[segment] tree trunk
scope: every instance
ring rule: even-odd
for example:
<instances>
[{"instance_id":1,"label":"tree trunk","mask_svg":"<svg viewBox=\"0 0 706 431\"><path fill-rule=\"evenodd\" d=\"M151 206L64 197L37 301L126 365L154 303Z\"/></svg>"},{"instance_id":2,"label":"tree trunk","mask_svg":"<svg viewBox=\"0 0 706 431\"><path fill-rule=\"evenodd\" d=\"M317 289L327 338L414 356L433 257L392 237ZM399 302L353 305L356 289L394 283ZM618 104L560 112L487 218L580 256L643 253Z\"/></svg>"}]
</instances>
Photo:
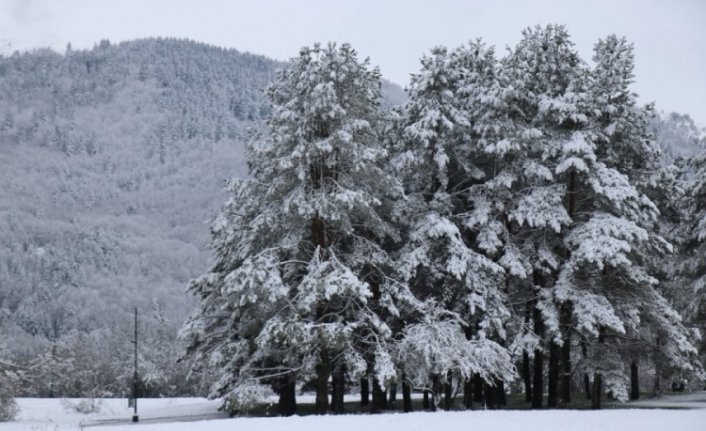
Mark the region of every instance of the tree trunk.
<instances>
[{"instance_id":1,"label":"tree trunk","mask_svg":"<svg viewBox=\"0 0 706 431\"><path fill-rule=\"evenodd\" d=\"M429 395L430 391L426 389L424 389L423 394L423 409L426 410L430 410L430 402Z\"/></svg>"},{"instance_id":2,"label":"tree trunk","mask_svg":"<svg viewBox=\"0 0 706 431\"><path fill-rule=\"evenodd\" d=\"M297 407L296 404L296 392L295 379L288 377L284 377L281 381L278 388L279 390L278 412L280 416L290 416L296 414Z\"/></svg>"},{"instance_id":3,"label":"tree trunk","mask_svg":"<svg viewBox=\"0 0 706 431\"><path fill-rule=\"evenodd\" d=\"M440 394L442 393L443 387L439 374L433 374L432 379L431 404L430 402L431 411L436 411L439 406L440 400Z\"/></svg>"},{"instance_id":4,"label":"tree trunk","mask_svg":"<svg viewBox=\"0 0 706 431\"><path fill-rule=\"evenodd\" d=\"M331 409L334 414L343 414L345 409L344 405L345 383L345 365L341 364L334 369L332 381L332 392Z\"/></svg>"},{"instance_id":5,"label":"tree trunk","mask_svg":"<svg viewBox=\"0 0 706 431\"><path fill-rule=\"evenodd\" d=\"M445 383L444 384L444 410L449 411L452 409L453 405L453 400L452 387L451 383L447 382Z\"/></svg>"},{"instance_id":6,"label":"tree trunk","mask_svg":"<svg viewBox=\"0 0 706 431\"><path fill-rule=\"evenodd\" d=\"M311 230L313 243L319 247L319 251L322 260L328 259L326 252L328 245L328 236L325 221L321 218L318 212L314 217L311 222Z\"/></svg>"},{"instance_id":7,"label":"tree trunk","mask_svg":"<svg viewBox=\"0 0 706 431\"><path fill-rule=\"evenodd\" d=\"M543 407L543 373L544 369L543 364L543 353L540 349L536 349L534 353L534 367L533 384L532 407L534 409L539 409Z\"/></svg>"},{"instance_id":8,"label":"tree trunk","mask_svg":"<svg viewBox=\"0 0 706 431\"><path fill-rule=\"evenodd\" d=\"M560 406L565 407L571 402L571 376L572 372L571 361L571 341L573 330L573 305L567 301L561 306L561 324L563 332L563 344L561 347L561 353L560 357L561 365L560 394Z\"/></svg>"},{"instance_id":9,"label":"tree trunk","mask_svg":"<svg viewBox=\"0 0 706 431\"><path fill-rule=\"evenodd\" d=\"M337 377L337 373L335 369L331 374L331 396L329 406L330 412L336 413L339 408L337 405L340 391L339 384Z\"/></svg>"},{"instance_id":10,"label":"tree trunk","mask_svg":"<svg viewBox=\"0 0 706 431\"><path fill-rule=\"evenodd\" d=\"M327 350L322 344L319 356L319 362L316 367L316 395L315 404L317 414L326 414L329 408L328 391L328 381L330 374L330 361ZM327 236L325 223L318 213L314 217L311 222L312 240L319 248L322 260L326 258ZM312 177L312 182L315 186L319 185L321 174L318 170L313 169L311 173ZM318 304L316 314L317 320L322 317L321 304Z\"/></svg>"},{"instance_id":11,"label":"tree trunk","mask_svg":"<svg viewBox=\"0 0 706 431\"><path fill-rule=\"evenodd\" d=\"M532 402L532 376L531 369L530 352L527 350L523 350L522 367L522 377L524 382L525 396L525 402ZM528 300L525 305L525 316L524 320L527 327L529 327L531 320L532 322L533 311L535 300Z\"/></svg>"},{"instance_id":12,"label":"tree trunk","mask_svg":"<svg viewBox=\"0 0 706 431\"><path fill-rule=\"evenodd\" d=\"M592 392L591 388L590 379L588 373L584 373L583 378L584 390L586 399L591 401L592 397ZM585 339L582 339L580 343L582 354L585 359L587 355L587 345Z\"/></svg>"},{"instance_id":13,"label":"tree trunk","mask_svg":"<svg viewBox=\"0 0 706 431\"><path fill-rule=\"evenodd\" d=\"M569 300L561 304L559 317L563 340L560 356L561 366L559 400L560 406L565 407L571 402L571 340L573 329L573 305ZM572 169L569 174L569 179L566 192L566 207L568 216L573 220L576 213L578 200L578 175L575 169ZM590 393L588 383L586 383L586 393ZM566 259L570 259L570 252L567 251ZM585 379L589 379L586 374Z\"/></svg>"},{"instance_id":14,"label":"tree trunk","mask_svg":"<svg viewBox=\"0 0 706 431\"><path fill-rule=\"evenodd\" d=\"M601 409L602 385L602 374L596 370L594 374L592 393L591 409ZM605 328L600 326L599 330L598 341L599 346L605 343Z\"/></svg>"},{"instance_id":15,"label":"tree trunk","mask_svg":"<svg viewBox=\"0 0 706 431\"><path fill-rule=\"evenodd\" d=\"M498 405L503 407L507 406L506 392L505 391L504 381L499 381L497 382L498 392Z\"/></svg>"},{"instance_id":16,"label":"tree trunk","mask_svg":"<svg viewBox=\"0 0 706 431\"><path fill-rule=\"evenodd\" d=\"M532 382L531 365L529 352L526 350L523 351L522 368L522 375L524 383L525 401L530 403L532 400Z\"/></svg>"},{"instance_id":17,"label":"tree trunk","mask_svg":"<svg viewBox=\"0 0 706 431\"><path fill-rule=\"evenodd\" d=\"M544 374L544 355L541 344L534 351L533 389L532 402L532 409L543 408ZM545 329L541 311L535 302L533 305L533 324L535 333L541 341L544 337ZM537 295L544 284L544 278L536 269L533 274L533 279Z\"/></svg>"},{"instance_id":18,"label":"tree trunk","mask_svg":"<svg viewBox=\"0 0 706 431\"><path fill-rule=\"evenodd\" d=\"M560 346L558 345L552 340L550 342L548 372L547 407L552 408L556 408L558 404L558 396L559 370L559 364Z\"/></svg>"},{"instance_id":19,"label":"tree trunk","mask_svg":"<svg viewBox=\"0 0 706 431\"><path fill-rule=\"evenodd\" d=\"M591 409L601 409L602 384L602 375L599 373L595 373L592 390Z\"/></svg>"},{"instance_id":20,"label":"tree trunk","mask_svg":"<svg viewBox=\"0 0 706 431\"><path fill-rule=\"evenodd\" d=\"M361 379L360 386L360 394L361 398L360 405L362 407L368 406L370 402L369 385L369 379L367 375Z\"/></svg>"},{"instance_id":21,"label":"tree trunk","mask_svg":"<svg viewBox=\"0 0 706 431\"><path fill-rule=\"evenodd\" d=\"M657 358L658 354L655 354L654 368L655 368L654 378L653 385L653 396L657 396L661 395L661 380L660 382L661 375L661 368L659 360ZM655 351L659 349L660 341L658 337L656 340L656 347Z\"/></svg>"},{"instance_id":22,"label":"tree trunk","mask_svg":"<svg viewBox=\"0 0 706 431\"><path fill-rule=\"evenodd\" d=\"M386 394L383 390L376 377L373 377L372 392L372 412L376 413L381 411L387 409L387 403Z\"/></svg>"},{"instance_id":23,"label":"tree trunk","mask_svg":"<svg viewBox=\"0 0 706 431\"><path fill-rule=\"evenodd\" d=\"M452 379L451 373L449 372L443 386L444 386L444 409L447 411L451 410L453 406Z\"/></svg>"},{"instance_id":24,"label":"tree trunk","mask_svg":"<svg viewBox=\"0 0 706 431\"><path fill-rule=\"evenodd\" d=\"M564 343L561 348L561 368L560 391L559 398L560 396L560 407L566 407L571 401L571 350L570 339L565 338Z\"/></svg>"},{"instance_id":25,"label":"tree trunk","mask_svg":"<svg viewBox=\"0 0 706 431\"><path fill-rule=\"evenodd\" d=\"M631 364L631 389L630 400L639 400L639 372L637 360L633 360Z\"/></svg>"},{"instance_id":26,"label":"tree trunk","mask_svg":"<svg viewBox=\"0 0 706 431\"><path fill-rule=\"evenodd\" d=\"M464 384L464 392L463 405L465 409L473 409L473 388L472 379L467 379Z\"/></svg>"},{"instance_id":27,"label":"tree trunk","mask_svg":"<svg viewBox=\"0 0 706 431\"><path fill-rule=\"evenodd\" d=\"M481 374L474 374L472 379L473 397L473 401L479 403L484 403L483 384L483 380L480 375Z\"/></svg>"},{"instance_id":28,"label":"tree trunk","mask_svg":"<svg viewBox=\"0 0 706 431\"><path fill-rule=\"evenodd\" d=\"M396 407L397 387L397 383L391 383L389 386L389 393L388 408L395 411Z\"/></svg>"},{"instance_id":29,"label":"tree trunk","mask_svg":"<svg viewBox=\"0 0 706 431\"><path fill-rule=\"evenodd\" d=\"M323 348L319 356L319 362L316 367L316 398L315 405L317 414L326 414L329 408L328 391L328 383L330 372L328 353Z\"/></svg>"},{"instance_id":30,"label":"tree trunk","mask_svg":"<svg viewBox=\"0 0 706 431\"><path fill-rule=\"evenodd\" d=\"M484 398L485 404L485 408L489 410L496 410L495 401L495 397L494 388L484 381L483 386L483 391L485 396Z\"/></svg>"},{"instance_id":31,"label":"tree trunk","mask_svg":"<svg viewBox=\"0 0 706 431\"><path fill-rule=\"evenodd\" d=\"M487 382L484 382L485 404L487 409L492 410L496 410L498 407L498 395L497 386L494 386Z\"/></svg>"},{"instance_id":32,"label":"tree trunk","mask_svg":"<svg viewBox=\"0 0 706 431\"><path fill-rule=\"evenodd\" d=\"M578 191L578 177L576 171L572 169L571 173L570 171L569 182L566 194L568 198L567 205L567 212L569 217L573 218L576 211Z\"/></svg>"},{"instance_id":33,"label":"tree trunk","mask_svg":"<svg viewBox=\"0 0 706 431\"><path fill-rule=\"evenodd\" d=\"M592 398L592 392L589 374L588 373L584 373L584 377L583 379L585 395L587 400L591 400Z\"/></svg>"},{"instance_id":34,"label":"tree trunk","mask_svg":"<svg viewBox=\"0 0 706 431\"><path fill-rule=\"evenodd\" d=\"M403 376L402 390L403 394L403 408L404 412L413 412L412 404L411 393L411 388L409 384Z\"/></svg>"},{"instance_id":35,"label":"tree trunk","mask_svg":"<svg viewBox=\"0 0 706 431\"><path fill-rule=\"evenodd\" d=\"M498 379L493 379L492 382L484 382L484 388L486 407L487 409L494 410L506 405L505 391L504 386L504 382Z\"/></svg>"}]
</instances>

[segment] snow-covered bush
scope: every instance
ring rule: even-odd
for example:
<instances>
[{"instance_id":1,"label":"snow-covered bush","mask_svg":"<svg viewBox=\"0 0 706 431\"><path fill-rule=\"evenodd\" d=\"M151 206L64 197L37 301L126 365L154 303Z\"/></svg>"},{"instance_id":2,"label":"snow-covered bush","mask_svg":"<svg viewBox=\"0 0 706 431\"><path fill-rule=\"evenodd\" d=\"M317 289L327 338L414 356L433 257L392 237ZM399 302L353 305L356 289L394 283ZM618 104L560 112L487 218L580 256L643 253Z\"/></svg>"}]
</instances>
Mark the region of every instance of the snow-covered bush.
<instances>
[{"instance_id":1,"label":"snow-covered bush","mask_svg":"<svg viewBox=\"0 0 706 431\"><path fill-rule=\"evenodd\" d=\"M237 384L229 393L227 397L225 397L222 409L232 415L245 413L250 411L260 403L263 402L274 393L268 387L261 384L255 379L248 379Z\"/></svg>"}]
</instances>

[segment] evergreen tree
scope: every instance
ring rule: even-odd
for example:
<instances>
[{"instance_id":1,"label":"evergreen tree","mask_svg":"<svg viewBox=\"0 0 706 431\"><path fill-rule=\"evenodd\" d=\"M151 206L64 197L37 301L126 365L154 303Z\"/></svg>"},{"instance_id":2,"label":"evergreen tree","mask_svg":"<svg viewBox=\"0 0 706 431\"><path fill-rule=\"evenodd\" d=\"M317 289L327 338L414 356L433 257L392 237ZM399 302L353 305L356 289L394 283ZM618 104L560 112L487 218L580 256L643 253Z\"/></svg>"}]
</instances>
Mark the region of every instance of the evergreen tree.
<instances>
[{"instance_id":1,"label":"evergreen tree","mask_svg":"<svg viewBox=\"0 0 706 431\"><path fill-rule=\"evenodd\" d=\"M383 243L398 239L397 229L389 222L385 206L402 193L399 184L379 166L386 155L376 133L380 92L379 71L369 69L367 60L359 63L356 52L348 45L304 48L288 69L282 71L267 92L273 106L268 136L251 143L249 167L252 179L231 183L231 197L214 227L214 246L218 259L211 272L193 282L190 289L203 298L190 324L190 333L199 354L213 357L214 350L225 367L213 394L223 396L239 410L243 395L261 395L255 388L263 382L276 383L293 396L294 381L315 378L317 411L324 414L329 407L328 381L331 375L336 388L333 409L343 411L342 398L346 376L359 377L367 371L370 357L375 378L381 383L394 378L390 349L390 331L384 316L397 314L395 293L387 276L392 261Z\"/></svg>"},{"instance_id":2,"label":"evergreen tree","mask_svg":"<svg viewBox=\"0 0 706 431\"><path fill-rule=\"evenodd\" d=\"M651 274L650 258L663 255L671 251L671 245L658 234L655 227L659 213L657 207L641 190L648 171L654 167L654 157L658 152L646 129L648 111L636 106L635 95L627 91L632 78L632 49L624 40L611 36L596 43L594 59L596 65L591 74L590 115L588 128L574 131L562 149L556 171L559 175L571 165L576 176L576 207L572 217L572 225L564 239L568 257L559 272L552 300L556 303L571 302L575 328L582 340L589 345L587 357L582 360L581 368L593 376L593 407L600 407L600 395L605 389L620 399L627 399L628 382L623 359L618 354L626 336L632 336L647 327L658 336L660 348L671 352L673 363L685 366L694 348L688 341L688 333L678 315L660 292L659 281Z\"/></svg>"},{"instance_id":3,"label":"evergreen tree","mask_svg":"<svg viewBox=\"0 0 706 431\"><path fill-rule=\"evenodd\" d=\"M570 137L573 130L580 129L586 121L582 111L582 86L585 72L564 26L549 25L544 28L539 27L526 29L520 42L503 61L503 87L507 88L503 110L510 122L501 141L490 149L501 161L502 171L500 178L506 178L499 185L506 184L503 220L507 230L507 251L512 253L504 260L515 263L515 298L522 298L519 314L525 316L512 350L522 351L525 387L534 408L543 406L545 360L548 360L547 402L550 407L558 404L559 350L562 346L568 350L569 344L563 341L566 331L565 325L556 326L551 324L553 310L569 306L549 300L556 278L557 271L564 258L561 240L570 221L571 207L567 202L566 195L571 193L571 187L564 182L564 170L558 170L556 153ZM533 378L530 380L530 351L533 363ZM498 192L491 190L486 195L499 196Z\"/></svg>"},{"instance_id":4,"label":"evergreen tree","mask_svg":"<svg viewBox=\"0 0 706 431\"><path fill-rule=\"evenodd\" d=\"M685 172L683 181L685 190L681 206L683 210L683 221L681 225L683 236L683 241L679 256L682 260L680 274L689 290L679 292L673 296L677 302L681 303L685 319L695 325L702 333L706 328L703 323L706 315L706 151L705 151L689 159L689 169ZM706 352L702 337L701 350L701 363L703 364L704 356Z\"/></svg>"},{"instance_id":5,"label":"evergreen tree","mask_svg":"<svg viewBox=\"0 0 706 431\"><path fill-rule=\"evenodd\" d=\"M506 350L497 343L505 338L504 324L509 316L503 289L505 272L502 267L474 248L463 222L466 204L464 197L470 184L484 175L470 156L469 138L473 132L473 120L482 117L478 112L472 113L473 102L481 99L483 87L494 71L493 53L478 42L450 53L445 48L437 48L422 60L422 70L413 76L409 92L410 99L403 109L398 128L397 156L393 162L404 178L408 205L405 209L405 244L398 256L400 274L417 298L425 303L422 315L412 317L405 328L400 346L404 372L414 385L432 391L432 408L438 403L443 384L449 389L455 381L465 384L474 374L479 374L494 385L515 375Z\"/></svg>"}]
</instances>

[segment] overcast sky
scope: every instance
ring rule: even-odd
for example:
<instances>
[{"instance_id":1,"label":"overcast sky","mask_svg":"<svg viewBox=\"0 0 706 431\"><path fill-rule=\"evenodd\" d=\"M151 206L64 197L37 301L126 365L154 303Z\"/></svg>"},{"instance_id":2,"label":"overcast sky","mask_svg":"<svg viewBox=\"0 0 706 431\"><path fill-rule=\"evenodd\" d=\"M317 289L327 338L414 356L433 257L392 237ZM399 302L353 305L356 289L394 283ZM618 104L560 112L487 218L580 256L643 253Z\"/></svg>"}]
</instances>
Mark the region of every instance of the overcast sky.
<instances>
[{"instance_id":1,"label":"overcast sky","mask_svg":"<svg viewBox=\"0 0 706 431\"><path fill-rule=\"evenodd\" d=\"M635 44L636 64L636 83L634 88L644 102L656 101L660 109L689 113L703 126L706 122L706 0L690 0L523 1L399 0L352 0L348 1L320 0L251 0L245 1L203 0L0 0L0 52L7 54L13 50L50 46L62 52L69 41L74 48L88 48L101 39L107 38L114 42L149 36L181 37L283 59L296 55L300 47L318 41L348 41L364 56L369 56L387 78L404 86L408 83L409 74L417 71L420 56L436 45L457 46L468 40L480 37L497 48L500 53L517 42L524 27L550 23L566 24L583 59L590 60L592 46L597 39L611 33L625 36Z\"/></svg>"}]
</instances>

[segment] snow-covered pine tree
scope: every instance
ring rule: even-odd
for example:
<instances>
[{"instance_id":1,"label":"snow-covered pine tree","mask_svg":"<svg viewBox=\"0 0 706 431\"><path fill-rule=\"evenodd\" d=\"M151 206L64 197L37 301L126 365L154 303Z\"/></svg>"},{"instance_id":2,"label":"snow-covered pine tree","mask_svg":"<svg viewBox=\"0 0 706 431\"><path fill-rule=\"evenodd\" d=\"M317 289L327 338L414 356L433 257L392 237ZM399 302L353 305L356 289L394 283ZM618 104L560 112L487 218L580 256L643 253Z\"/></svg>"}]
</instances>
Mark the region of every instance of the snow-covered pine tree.
<instances>
[{"instance_id":1,"label":"snow-covered pine tree","mask_svg":"<svg viewBox=\"0 0 706 431\"><path fill-rule=\"evenodd\" d=\"M230 181L227 190L230 196L212 227L212 247L216 255L216 262L208 273L190 282L189 291L199 297L199 303L182 330L182 334L189 342L187 353L194 365L194 371L203 372L209 368L216 368L218 379L211 388L209 396L224 398L224 408L234 411L246 410L265 395L265 387L257 380L262 373L255 371L262 367L263 356L272 357L275 353L261 352L255 342L268 318L274 317L287 302L287 290L282 281L277 267L272 263L277 256L272 253L267 253L271 244L270 234L281 234L267 225L273 215L267 213L262 199L257 199L258 195L265 195L267 189L254 179ZM278 372L287 377L289 368L286 363L280 362ZM285 406L290 400L281 397L280 404ZM288 407L282 406L287 414L291 414Z\"/></svg>"},{"instance_id":2,"label":"snow-covered pine tree","mask_svg":"<svg viewBox=\"0 0 706 431\"><path fill-rule=\"evenodd\" d=\"M514 372L507 350L498 343L505 335L504 324L509 315L503 290L505 273L502 267L473 248L461 216L465 207L464 196L469 185L484 175L469 156L474 120L481 118L480 114L470 110L482 96L483 88L495 68L493 55L479 41L450 53L444 48L435 48L430 55L423 58L421 71L413 76L409 92L410 100L403 108L397 129L399 133L394 164L404 178L407 197L405 212L405 244L398 256L399 272L417 298L426 304L420 315L410 316L399 345L399 355L405 375L414 386L433 392L432 409L439 399L443 384L448 395L453 383L465 385L474 374L494 384L512 379Z\"/></svg>"},{"instance_id":3,"label":"snow-covered pine tree","mask_svg":"<svg viewBox=\"0 0 706 431\"><path fill-rule=\"evenodd\" d=\"M596 146L596 156L604 161L608 167L618 169L639 185L641 181L653 174L659 159L660 149L648 131L649 121L653 114L653 105L638 106L637 95L629 89L634 80L634 62L633 45L624 38L620 38L615 35L610 35L595 44L593 60L595 65L591 77L591 100L594 118L597 124Z\"/></svg>"},{"instance_id":4,"label":"snow-covered pine tree","mask_svg":"<svg viewBox=\"0 0 706 431\"><path fill-rule=\"evenodd\" d=\"M478 231L479 245L505 268L509 275L507 284L512 303L517 305L514 315L525 317L514 321L510 331L513 339L511 350L522 357L522 376L525 384L526 400L532 402L534 407L541 407L543 402L545 350L549 349L549 405L556 405L557 400L560 334L545 330L547 317L537 301L537 296L552 286L562 257L560 235L570 220L563 202L567 189L553 171L554 160L547 155L567 137L567 123L576 124L580 100L575 93L583 74L578 56L563 26L551 26L526 29L519 44L502 60L494 106L494 120L487 129L495 132L481 141L479 152L493 157L486 169L487 180L472 188L472 203L468 223Z\"/></svg>"},{"instance_id":5,"label":"snow-covered pine tree","mask_svg":"<svg viewBox=\"0 0 706 431\"><path fill-rule=\"evenodd\" d=\"M190 289L202 299L186 330L199 357L216 361L224 368L212 395L223 396L238 408L251 394L259 395L262 383L278 383L282 401L283 393L294 403L294 382L315 378L317 411L324 414L329 407L328 380L333 376L333 410L342 412L345 377L361 377L370 367L379 383L394 378L390 349L390 329L383 319L397 313L394 295L404 291L403 286L390 289L387 275L392 261L382 244L398 239L397 229L388 222L385 205L401 194L400 184L380 167L386 155L375 129L379 117L380 73L359 60L349 44L305 47L267 90L273 109L266 137L254 140L249 148L250 179L231 182L231 197L214 226L214 247L218 260L209 273L192 282ZM283 414L293 414L292 408L285 408Z\"/></svg>"},{"instance_id":6,"label":"snow-covered pine tree","mask_svg":"<svg viewBox=\"0 0 706 431\"><path fill-rule=\"evenodd\" d=\"M687 186L688 169L681 159L678 165L668 165L663 161L646 183L644 189L646 194L657 206L660 211L659 217L655 226L656 232L670 242L675 247L672 254L651 256L647 263L651 273L660 281L658 288L660 293L680 315L686 324L693 326L697 321L689 311L694 303L690 284L692 280L689 271L684 270L689 264L689 258L685 253L689 239ZM674 358L666 357L675 355L668 349L664 349L659 339L660 333L656 328L643 324L638 334L631 334L630 339L626 339L623 351L627 361L630 362L630 399L639 398L640 371L647 364L651 364L654 371L652 390L656 394L661 392L663 379L671 377L673 381L699 381L702 368L693 354L685 357L694 364L674 367ZM663 154L660 158L670 158L672 156ZM685 358L682 354L675 358ZM695 340L699 337L695 336L690 340Z\"/></svg>"},{"instance_id":7,"label":"snow-covered pine tree","mask_svg":"<svg viewBox=\"0 0 706 431\"><path fill-rule=\"evenodd\" d=\"M682 304L686 305L685 310L685 316L688 321L696 323L702 334L706 331L705 319L706 315L706 151L689 158L690 171L684 176L685 192L683 203L684 215L682 226L684 237L680 255L683 260L681 274L687 282L686 285L690 288L685 292L681 292ZM702 337L701 350L701 360L703 365L706 349Z\"/></svg>"},{"instance_id":8,"label":"snow-covered pine tree","mask_svg":"<svg viewBox=\"0 0 706 431\"><path fill-rule=\"evenodd\" d=\"M528 195L533 189L541 195L539 185L546 180L543 173L549 171L531 157L539 136L533 128L515 120L519 112L517 102L520 92L515 90L517 76L510 77L509 70L496 62L492 49L485 48L479 41L457 49L453 54L462 59L463 79L458 94L466 111L470 127L462 139L465 148L463 166L468 166L461 188L462 203L456 205L463 211L459 216L469 243L502 267L505 272L503 291L512 297L512 303L527 299L527 289L523 288L531 271L529 257L536 254L534 250L525 256L523 247L531 248L532 242L518 235L520 231L528 232L527 225L533 225L538 232L543 221L539 219L531 220L516 210L524 211L523 202L536 202ZM476 378L473 398L479 401L485 398L492 406L494 391L493 386L478 387L481 379ZM524 322L513 322L506 317L503 324L509 331L510 340L518 340L517 333L526 335ZM549 212L535 206L533 211L542 217ZM537 338L528 336L523 339L533 345ZM535 296L531 288L528 295ZM542 201L536 201L537 205L543 205ZM529 375L523 372L525 378Z\"/></svg>"},{"instance_id":9,"label":"snow-covered pine tree","mask_svg":"<svg viewBox=\"0 0 706 431\"><path fill-rule=\"evenodd\" d=\"M675 253L665 258L655 258L652 264L658 272L661 292L681 315L687 325L703 334L704 329L703 296L703 277L706 273L702 250L697 249L701 243L698 239L698 224L702 218L704 193L698 191L706 172L703 167L706 156L698 154L706 147L706 133L687 115L672 113L668 115L656 115L652 120L650 128L662 152L660 158L660 169L650 179L646 187L649 197L656 203L660 210L659 232L675 246ZM670 365L669 352L651 343L640 351L640 356L653 361L655 370L652 388L654 393L662 392L664 378L671 377L673 382L681 383L699 381L698 374L704 363L704 338L695 333L692 340L700 340L700 364L694 364L696 373L690 373ZM643 338L647 340L655 340L654 334L650 333ZM635 375L639 370L638 365L644 361L635 361ZM700 280L701 284L693 285Z\"/></svg>"},{"instance_id":10,"label":"snow-covered pine tree","mask_svg":"<svg viewBox=\"0 0 706 431\"><path fill-rule=\"evenodd\" d=\"M546 305L543 309L554 331L559 331L559 312L551 319L551 304L571 303L575 329L587 347L587 354L579 366L593 377L592 392L593 406L599 408L601 395L604 389L620 399L627 399L627 379L624 362L619 353L619 347L625 343L625 337L639 333L644 325L659 334L660 348L670 350L676 366L687 366L694 349L688 340L688 333L677 314L659 291L659 282L650 272L649 257L667 254L672 248L656 231L655 226L659 213L657 206L639 189L644 172L652 166L652 156L657 153L646 129L646 111L637 106L634 95L627 90L632 78L632 49L624 40L611 36L597 43L594 50L595 67L592 71L588 127L573 131L570 138L555 153L557 164L554 172L559 175L573 172L575 184L575 209L570 212L572 224L564 239L568 259L561 266L555 288L543 299Z\"/></svg>"}]
</instances>

